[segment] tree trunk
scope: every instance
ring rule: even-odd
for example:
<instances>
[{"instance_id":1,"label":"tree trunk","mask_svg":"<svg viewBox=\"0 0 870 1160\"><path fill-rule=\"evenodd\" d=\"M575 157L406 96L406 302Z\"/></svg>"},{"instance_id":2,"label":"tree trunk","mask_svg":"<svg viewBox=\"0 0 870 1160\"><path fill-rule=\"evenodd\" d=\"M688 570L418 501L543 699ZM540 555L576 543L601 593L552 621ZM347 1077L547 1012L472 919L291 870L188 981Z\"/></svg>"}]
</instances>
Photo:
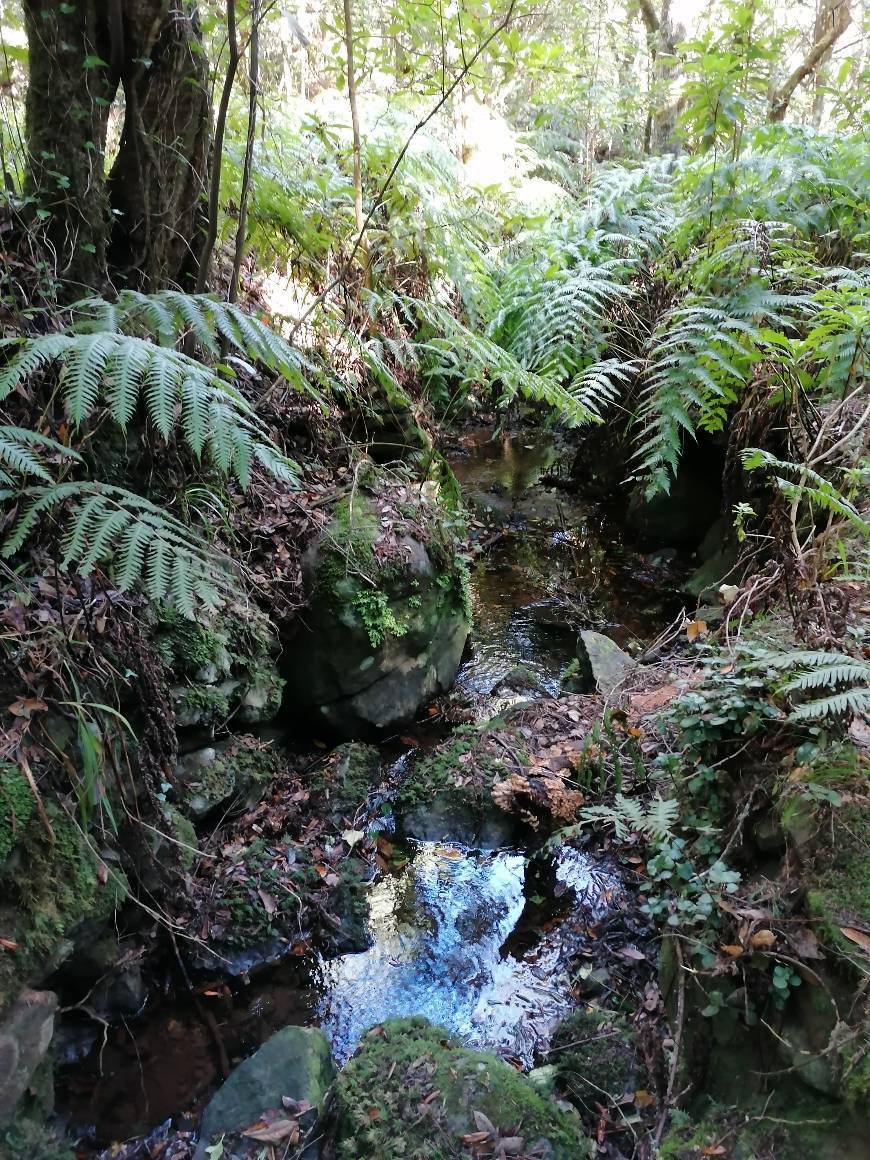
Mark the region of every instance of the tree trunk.
<instances>
[{"instance_id":1,"label":"tree trunk","mask_svg":"<svg viewBox=\"0 0 870 1160\"><path fill-rule=\"evenodd\" d=\"M109 106L118 86L109 64L112 49L102 0L79 0L74 6L58 0L24 0L24 16L29 48L30 77L26 99L26 130L29 160L24 192L33 199L46 243L53 254L57 277L68 285L67 296L78 297L86 290L102 287L106 280L106 250L110 217L103 176Z\"/></svg>"},{"instance_id":2,"label":"tree trunk","mask_svg":"<svg viewBox=\"0 0 870 1160\"><path fill-rule=\"evenodd\" d=\"M207 160L209 121L206 65L194 0L23 0L31 75L26 100L26 125L29 159L25 190L32 199L67 299L89 290L103 291L110 277L148 289L171 283L185 283L196 265L202 186ZM104 172L108 112L122 81L127 103L120 149L108 183Z\"/></svg>"},{"instance_id":3,"label":"tree trunk","mask_svg":"<svg viewBox=\"0 0 870 1160\"><path fill-rule=\"evenodd\" d=\"M210 120L207 68L196 5L185 0L140 0L126 26L124 71L126 114L120 148L107 183L115 217L109 250L109 264L122 281L148 291L171 284L193 288L205 232L204 191L207 173Z\"/></svg>"},{"instance_id":4,"label":"tree trunk","mask_svg":"<svg viewBox=\"0 0 870 1160\"><path fill-rule=\"evenodd\" d=\"M679 63L676 56L676 45L683 39L685 32L683 25L672 25L670 13L671 0L662 0L661 12L657 14L651 0L641 0L639 9L646 28L651 77L648 111L644 133L644 152L649 155L666 151L678 151L679 145L674 132L681 106L679 100L673 101L670 94L671 83L678 70Z\"/></svg>"}]
</instances>

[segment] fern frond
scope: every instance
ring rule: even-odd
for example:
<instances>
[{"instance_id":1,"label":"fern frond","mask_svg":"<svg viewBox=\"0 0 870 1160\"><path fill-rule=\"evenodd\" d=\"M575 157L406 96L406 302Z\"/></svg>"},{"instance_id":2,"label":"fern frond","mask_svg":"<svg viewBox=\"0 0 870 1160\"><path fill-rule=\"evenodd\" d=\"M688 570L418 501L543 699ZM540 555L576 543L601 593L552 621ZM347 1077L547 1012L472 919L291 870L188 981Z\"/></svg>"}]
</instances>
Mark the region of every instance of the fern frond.
<instances>
[{"instance_id":1,"label":"fern frond","mask_svg":"<svg viewBox=\"0 0 870 1160\"><path fill-rule=\"evenodd\" d=\"M73 461L81 461L78 453L62 444L31 429L8 425L0 425L0 470L0 478L5 477L5 482L12 483L12 477L5 473L10 472L20 476L33 476L46 482L53 481L53 475L43 458L38 453L49 453L55 458Z\"/></svg>"},{"instance_id":2,"label":"fern frond","mask_svg":"<svg viewBox=\"0 0 870 1160\"><path fill-rule=\"evenodd\" d=\"M194 617L200 604L215 606L235 590L235 582L227 563L194 531L151 501L124 489L105 484L76 482L51 486L27 488L19 494L26 507L0 551L5 559L16 553L42 514L61 508L68 509L68 522L63 538L63 569L74 567L85 576L99 565L110 565L119 590L129 591L142 584L151 600L171 599L185 616Z\"/></svg>"}]
</instances>

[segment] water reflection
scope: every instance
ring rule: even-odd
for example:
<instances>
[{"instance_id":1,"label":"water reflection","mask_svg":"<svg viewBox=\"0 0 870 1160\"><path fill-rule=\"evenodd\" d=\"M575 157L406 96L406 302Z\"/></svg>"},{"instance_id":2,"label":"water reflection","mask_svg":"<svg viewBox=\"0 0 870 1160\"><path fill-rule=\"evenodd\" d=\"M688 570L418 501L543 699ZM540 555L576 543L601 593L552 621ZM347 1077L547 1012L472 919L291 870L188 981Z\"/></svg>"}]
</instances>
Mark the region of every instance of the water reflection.
<instances>
[{"instance_id":1,"label":"water reflection","mask_svg":"<svg viewBox=\"0 0 870 1160\"><path fill-rule=\"evenodd\" d=\"M513 851L483 853L431 843L416 843L408 862L401 871L384 875L371 886L369 927L375 945L368 951L322 964L323 998L319 1017L340 1061L347 1059L367 1028L390 1017L420 1014L443 1026L469 1044L501 1050L532 1066L536 1051L544 1047L555 1022L570 1009L569 984L563 973L558 938L539 945L532 961L503 956L503 944L514 929L524 909L525 857ZM557 880L577 891L577 904L593 913L603 908L604 888L614 886L582 853L570 851L571 870L557 871Z\"/></svg>"}]
</instances>

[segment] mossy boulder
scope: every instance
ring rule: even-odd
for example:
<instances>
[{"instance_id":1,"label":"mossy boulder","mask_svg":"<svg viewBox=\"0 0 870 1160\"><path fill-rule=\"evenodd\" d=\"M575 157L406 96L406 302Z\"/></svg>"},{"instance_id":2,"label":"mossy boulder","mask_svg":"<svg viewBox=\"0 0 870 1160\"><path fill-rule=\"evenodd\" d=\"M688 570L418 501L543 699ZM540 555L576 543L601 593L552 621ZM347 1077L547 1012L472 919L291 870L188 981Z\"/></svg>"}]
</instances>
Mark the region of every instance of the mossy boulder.
<instances>
[{"instance_id":1,"label":"mossy boulder","mask_svg":"<svg viewBox=\"0 0 870 1160\"><path fill-rule=\"evenodd\" d=\"M476 1052L452 1042L446 1031L421 1018L388 1021L369 1032L356 1055L340 1073L334 1088L337 1121L336 1160L436 1160L477 1155L489 1131L489 1154L497 1154L500 1140L511 1140L511 1147L538 1148L536 1154L554 1160L575 1160L586 1152L577 1123L514 1069L494 1055ZM476 1153L466 1136L484 1131Z\"/></svg>"},{"instance_id":2,"label":"mossy boulder","mask_svg":"<svg viewBox=\"0 0 870 1160\"><path fill-rule=\"evenodd\" d=\"M181 812L195 821L201 821L219 809L225 809L231 806L244 807L258 801L271 781L281 773L282 758L279 752L249 735L238 735L219 745L206 747L183 756L175 770L176 786Z\"/></svg>"},{"instance_id":3,"label":"mossy boulder","mask_svg":"<svg viewBox=\"0 0 870 1160\"><path fill-rule=\"evenodd\" d=\"M285 1120L290 1115L283 1101L288 1100L307 1104L310 1109L299 1118L303 1130L310 1127L335 1075L328 1039L318 1029L290 1026L273 1035L254 1054L237 1066L211 1099L202 1117L199 1143L193 1160L206 1160L208 1146L228 1136L226 1155L230 1154L229 1139L233 1139L232 1155L239 1158L261 1156L264 1146L251 1138L235 1141L234 1136L257 1121L265 1112L277 1109Z\"/></svg>"},{"instance_id":4,"label":"mossy boulder","mask_svg":"<svg viewBox=\"0 0 870 1160\"><path fill-rule=\"evenodd\" d=\"M371 792L379 784L381 775L381 764L379 751L374 746L359 742L346 742L332 751L329 756L313 774L310 785L311 791L325 800L325 811L333 821L352 820Z\"/></svg>"},{"instance_id":5,"label":"mossy boulder","mask_svg":"<svg viewBox=\"0 0 870 1160\"><path fill-rule=\"evenodd\" d=\"M303 556L303 574L309 606L286 640L283 665L291 707L298 714L316 713L311 720L342 736L363 736L410 720L424 703L452 684L469 630L468 580L446 508L409 485L399 491L377 476L339 504L327 526Z\"/></svg>"},{"instance_id":6,"label":"mossy boulder","mask_svg":"<svg viewBox=\"0 0 870 1160\"><path fill-rule=\"evenodd\" d=\"M281 705L283 682L277 670L278 639L274 627L262 613L248 605L232 607L215 614L206 622L192 622L170 607L162 606L156 614L155 643L170 671L172 696L179 728L211 728L225 723L230 716L239 724L255 724L269 721L276 716Z\"/></svg>"},{"instance_id":7,"label":"mossy boulder","mask_svg":"<svg viewBox=\"0 0 870 1160\"><path fill-rule=\"evenodd\" d=\"M506 777L514 768L510 755L504 750L496 752L487 744L488 730L486 726L468 725L457 728L449 740L410 764L407 774L397 793L394 804L399 826L404 835L419 840L435 841L445 839L483 848L496 848L510 844L517 837L518 819L498 806L492 794L493 786Z\"/></svg>"},{"instance_id":8,"label":"mossy boulder","mask_svg":"<svg viewBox=\"0 0 870 1160\"><path fill-rule=\"evenodd\" d=\"M590 1009L577 1010L559 1025L552 1039L548 1063L555 1068L557 1085L582 1109L608 1101L616 1104L625 1093L632 1092L639 1086L639 1065L634 1034L623 1019L611 1013Z\"/></svg>"},{"instance_id":9,"label":"mossy boulder","mask_svg":"<svg viewBox=\"0 0 870 1160\"><path fill-rule=\"evenodd\" d=\"M21 830L15 845L0 870L0 929L5 937L17 945L14 953L0 953L0 1009L17 994L23 984L36 982L58 967L74 950L77 931L87 922L91 930L108 921L129 893L126 877L106 853L100 858L78 824L53 802L47 800L45 808L50 832L35 814Z\"/></svg>"}]
</instances>

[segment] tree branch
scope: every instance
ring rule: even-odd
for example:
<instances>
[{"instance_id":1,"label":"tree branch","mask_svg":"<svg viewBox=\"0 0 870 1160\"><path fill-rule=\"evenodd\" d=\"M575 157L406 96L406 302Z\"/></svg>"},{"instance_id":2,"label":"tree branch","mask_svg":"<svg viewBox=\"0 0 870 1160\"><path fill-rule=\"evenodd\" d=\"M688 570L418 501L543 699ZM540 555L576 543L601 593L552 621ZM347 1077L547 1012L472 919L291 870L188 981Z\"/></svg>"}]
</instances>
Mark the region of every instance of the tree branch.
<instances>
[{"instance_id":1,"label":"tree branch","mask_svg":"<svg viewBox=\"0 0 870 1160\"><path fill-rule=\"evenodd\" d=\"M849 0L843 0L836 9L836 13L832 12L833 20L827 31L812 47L803 61L792 73L772 98L769 113L769 120L773 122L781 122L784 118L791 99L798 86L808 77L813 74L827 53L844 32L851 22L851 16Z\"/></svg>"}]
</instances>

